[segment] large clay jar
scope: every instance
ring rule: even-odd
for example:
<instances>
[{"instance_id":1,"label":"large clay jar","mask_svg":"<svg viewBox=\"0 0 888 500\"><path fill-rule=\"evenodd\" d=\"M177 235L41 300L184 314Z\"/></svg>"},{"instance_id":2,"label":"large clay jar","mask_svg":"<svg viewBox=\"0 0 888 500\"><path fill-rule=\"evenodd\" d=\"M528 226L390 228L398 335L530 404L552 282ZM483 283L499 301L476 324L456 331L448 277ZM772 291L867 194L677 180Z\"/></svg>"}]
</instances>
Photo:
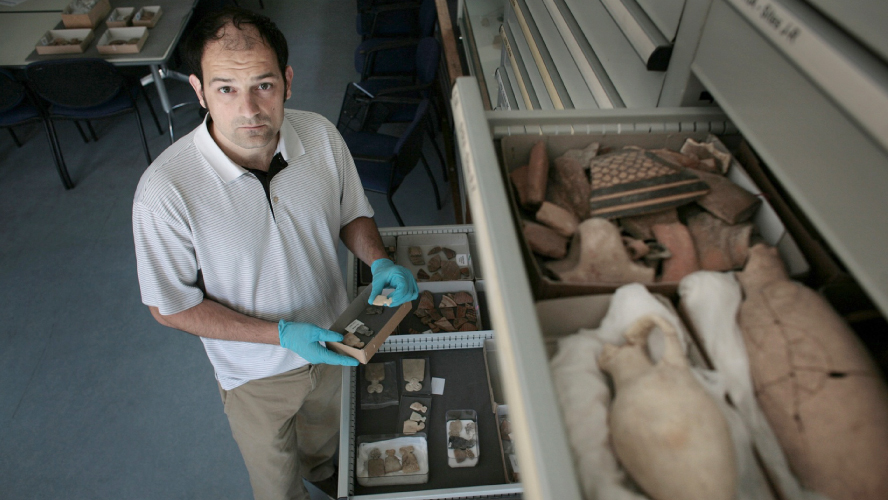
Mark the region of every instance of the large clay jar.
<instances>
[{"instance_id":1,"label":"large clay jar","mask_svg":"<svg viewBox=\"0 0 888 500\"><path fill-rule=\"evenodd\" d=\"M650 497L657 500L734 500L737 492L737 465L728 423L716 404L691 373L672 324L659 316L650 315L641 318L624 333L628 343L621 347L606 343L599 360L601 368L612 375L615 387L615 396L608 419L614 451L625 468ZM665 333L665 348L663 357L657 365L652 364L647 353L647 337L655 326Z\"/></svg>"},{"instance_id":2,"label":"large clay jar","mask_svg":"<svg viewBox=\"0 0 888 500\"><path fill-rule=\"evenodd\" d=\"M833 500L888 499L888 391L878 370L855 335L822 297L800 284L790 280L775 248L757 244L750 251L749 260L743 272L737 274L745 295L739 314L739 322L749 356L751 373L757 399L787 456L791 468L805 487L827 495Z\"/></svg>"}]
</instances>

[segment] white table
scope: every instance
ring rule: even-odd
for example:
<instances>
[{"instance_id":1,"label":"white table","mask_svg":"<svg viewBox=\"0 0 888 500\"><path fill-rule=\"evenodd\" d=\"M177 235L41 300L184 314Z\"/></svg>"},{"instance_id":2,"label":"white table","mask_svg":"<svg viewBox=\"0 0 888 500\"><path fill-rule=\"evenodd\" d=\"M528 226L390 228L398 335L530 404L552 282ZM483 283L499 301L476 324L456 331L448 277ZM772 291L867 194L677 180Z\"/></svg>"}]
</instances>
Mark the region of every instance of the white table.
<instances>
[{"instance_id":1,"label":"white table","mask_svg":"<svg viewBox=\"0 0 888 500\"><path fill-rule=\"evenodd\" d=\"M118 66L149 66L151 73L142 79L142 85L155 84L163 109L167 114L171 143L174 139L172 115L173 110L163 79L171 78L187 82L187 76L167 69L166 66L191 16L196 0L125 0L126 6L138 8L145 5L160 5L163 11L162 16L155 27L149 30L149 37L139 54L104 55L97 52L96 43L108 28L103 20L95 30L95 39L83 54L38 55L34 46L47 30L63 28L59 12L14 12L0 11L0 66L15 67L24 67L32 62L53 59L102 58ZM33 1L37 5L49 5L60 0L28 0L16 8L25 6ZM119 2L112 2L112 7Z\"/></svg>"}]
</instances>

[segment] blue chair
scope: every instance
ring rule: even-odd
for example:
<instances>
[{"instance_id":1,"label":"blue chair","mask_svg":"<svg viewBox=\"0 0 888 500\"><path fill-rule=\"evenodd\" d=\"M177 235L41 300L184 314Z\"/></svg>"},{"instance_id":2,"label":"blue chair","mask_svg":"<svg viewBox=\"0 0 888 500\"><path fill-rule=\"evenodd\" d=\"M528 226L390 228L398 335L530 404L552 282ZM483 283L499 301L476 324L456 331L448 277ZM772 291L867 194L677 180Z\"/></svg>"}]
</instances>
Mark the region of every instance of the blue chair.
<instances>
[{"instance_id":1,"label":"blue chair","mask_svg":"<svg viewBox=\"0 0 888 500\"><path fill-rule=\"evenodd\" d=\"M14 132L13 127L33 122L41 122L47 135L59 175L66 189L70 189L73 185L67 171L59 161L50 129L41 109L34 103L25 86L14 78L10 72L0 69L0 127L7 128L17 147L21 147L22 143Z\"/></svg>"},{"instance_id":2,"label":"blue chair","mask_svg":"<svg viewBox=\"0 0 888 500\"><path fill-rule=\"evenodd\" d=\"M135 114L139 132L148 164L152 162L139 110L127 81L113 65L103 59L68 59L35 62L26 67L25 74L29 85L38 96L49 104L47 109L48 125L62 171L67 171L53 122L56 119L89 121L131 112Z\"/></svg>"},{"instance_id":3,"label":"blue chair","mask_svg":"<svg viewBox=\"0 0 888 500\"><path fill-rule=\"evenodd\" d=\"M419 161L421 161L432 183L437 207L440 211L442 206L436 182L429 166L422 152L423 142L423 129L426 123L426 117L429 107L429 100L423 100L417 107L415 115L412 121L400 136L393 136L376 132L369 132L347 128L343 132L343 137L352 155L365 190L384 194L400 226L404 226L404 222L394 204L392 197L407 176Z\"/></svg>"},{"instance_id":4,"label":"blue chair","mask_svg":"<svg viewBox=\"0 0 888 500\"><path fill-rule=\"evenodd\" d=\"M367 40L373 38L399 38L408 37L417 38L425 36L430 36L433 32L437 14L434 0L422 0L421 2L413 1L405 1L375 5L358 12L356 19L356 29L358 34L362 36L362 40Z\"/></svg>"}]
</instances>

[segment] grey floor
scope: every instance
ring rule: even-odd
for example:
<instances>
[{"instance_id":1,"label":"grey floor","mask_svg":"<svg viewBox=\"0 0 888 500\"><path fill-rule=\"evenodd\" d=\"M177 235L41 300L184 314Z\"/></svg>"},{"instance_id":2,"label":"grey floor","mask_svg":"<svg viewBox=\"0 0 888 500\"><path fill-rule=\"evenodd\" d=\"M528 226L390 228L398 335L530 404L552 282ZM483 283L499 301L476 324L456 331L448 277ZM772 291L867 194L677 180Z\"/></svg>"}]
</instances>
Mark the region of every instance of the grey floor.
<instances>
[{"instance_id":1,"label":"grey floor","mask_svg":"<svg viewBox=\"0 0 888 500\"><path fill-rule=\"evenodd\" d=\"M71 123L59 124L63 151L76 187L65 192L55 171L45 134L35 126L18 130L27 143L17 149L5 131L0 134L0 499L239 499L252 497L247 474L223 413L211 366L197 338L158 325L140 302L130 223L132 195L146 164L131 114L95 123L100 141L84 145ZM292 2L265 0L265 13L273 18L291 41L290 63L295 69L294 91L287 107L317 111L335 122L346 83L355 79L352 53L359 40L354 30L354 0ZM437 160L430 159L446 204L441 211L434 208L431 184L421 168L416 168L394 198L408 225L453 224L452 205ZM383 195L368 194L381 227L397 225ZM156 158L168 144L144 112L151 153ZM198 124L197 113L187 109L176 116L177 131L183 134ZM174 82L168 84L175 101L194 100L189 86ZM243 6L258 8L258 0L241 0ZM148 89L155 106L160 110L155 91ZM313 498L324 498L316 489Z\"/></svg>"}]
</instances>

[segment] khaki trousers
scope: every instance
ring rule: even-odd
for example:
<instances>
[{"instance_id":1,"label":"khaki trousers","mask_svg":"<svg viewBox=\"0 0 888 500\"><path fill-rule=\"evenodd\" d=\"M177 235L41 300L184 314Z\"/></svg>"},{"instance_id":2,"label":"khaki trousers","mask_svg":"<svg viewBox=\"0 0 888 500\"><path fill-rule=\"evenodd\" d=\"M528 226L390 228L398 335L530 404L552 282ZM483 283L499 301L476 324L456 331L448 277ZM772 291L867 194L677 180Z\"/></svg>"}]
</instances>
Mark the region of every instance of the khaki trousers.
<instances>
[{"instance_id":1,"label":"khaki trousers","mask_svg":"<svg viewBox=\"0 0 888 500\"><path fill-rule=\"evenodd\" d=\"M328 365L307 365L298 369L262 379L251 381L229 391L220 388L223 404L233 434L247 467L255 499L260 500L294 499L309 500L309 495L302 480L319 481L330 477L334 471L332 458L337 448L340 416L341 367Z\"/></svg>"}]
</instances>

